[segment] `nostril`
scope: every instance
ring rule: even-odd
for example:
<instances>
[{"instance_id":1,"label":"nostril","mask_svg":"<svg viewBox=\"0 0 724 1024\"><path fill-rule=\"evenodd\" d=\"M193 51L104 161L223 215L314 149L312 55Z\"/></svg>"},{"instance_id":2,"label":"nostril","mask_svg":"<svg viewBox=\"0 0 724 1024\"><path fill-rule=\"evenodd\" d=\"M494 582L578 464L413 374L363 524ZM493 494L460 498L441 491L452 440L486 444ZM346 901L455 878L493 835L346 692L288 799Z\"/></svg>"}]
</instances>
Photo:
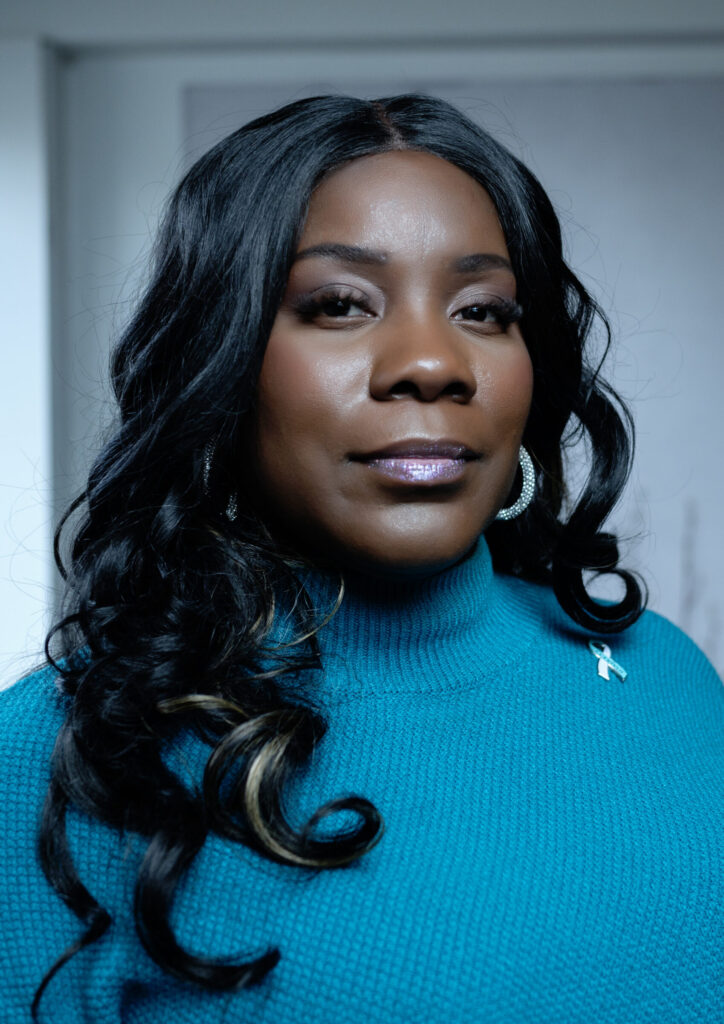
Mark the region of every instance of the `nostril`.
<instances>
[{"instance_id":1,"label":"nostril","mask_svg":"<svg viewBox=\"0 0 724 1024\"><path fill-rule=\"evenodd\" d=\"M422 401L431 401L446 397L466 402L471 396L471 389L462 381L452 381L443 387L436 386L422 386L413 380L404 379L397 382L387 390L388 396L393 397L411 396Z\"/></svg>"},{"instance_id":2,"label":"nostril","mask_svg":"<svg viewBox=\"0 0 724 1024\"><path fill-rule=\"evenodd\" d=\"M446 396L454 398L466 399L470 397L470 389L461 381L454 381L444 387L440 393L440 396Z\"/></svg>"},{"instance_id":3,"label":"nostril","mask_svg":"<svg viewBox=\"0 0 724 1024\"><path fill-rule=\"evenodd\" d=\"M378 400L405 399L426 402L431 402L441 399L461 403L469 401L476 391L476 379L469 366L460 358L454 358L451 352L444 358L427 357L417 351L405 352L385 350L373 368L370 379L370 394Z\"/></svg>"},{"instance_id":4,"label":"nostril","mask_svg":"<svg viewBox=\"0 0 724 1024\"><path fill-rule=\"evenodd\" d=\"M419 397L420 393L420 389L413 381L407 380L403 380L398 382L389 389L389 395L412 395Z\"/></svg>"}]
</instances>

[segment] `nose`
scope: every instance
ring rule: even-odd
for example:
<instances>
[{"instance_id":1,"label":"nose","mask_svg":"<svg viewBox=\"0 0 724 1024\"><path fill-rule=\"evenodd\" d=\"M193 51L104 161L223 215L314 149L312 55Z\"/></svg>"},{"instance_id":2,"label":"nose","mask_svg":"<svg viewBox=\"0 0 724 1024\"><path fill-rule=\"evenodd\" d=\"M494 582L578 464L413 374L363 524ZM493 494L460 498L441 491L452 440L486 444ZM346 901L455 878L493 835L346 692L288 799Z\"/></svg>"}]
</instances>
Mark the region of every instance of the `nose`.
<instances>
[{"instance_id":1,"label":"nose","mask_svg":"<svg viewBox=\"0 0 724 1024\"><path fill-rule=\"evenodd\" d=\"M432 402L445 398L461 404L469 403L477 389L477 382L466 353L464 342L453 333L454 329L448 323L433 325L428 322L415 326L409 322L379 337L370 380L370 393L375 400L385 401L407 397L424 402Z\"/></svg>"}]
</instances>

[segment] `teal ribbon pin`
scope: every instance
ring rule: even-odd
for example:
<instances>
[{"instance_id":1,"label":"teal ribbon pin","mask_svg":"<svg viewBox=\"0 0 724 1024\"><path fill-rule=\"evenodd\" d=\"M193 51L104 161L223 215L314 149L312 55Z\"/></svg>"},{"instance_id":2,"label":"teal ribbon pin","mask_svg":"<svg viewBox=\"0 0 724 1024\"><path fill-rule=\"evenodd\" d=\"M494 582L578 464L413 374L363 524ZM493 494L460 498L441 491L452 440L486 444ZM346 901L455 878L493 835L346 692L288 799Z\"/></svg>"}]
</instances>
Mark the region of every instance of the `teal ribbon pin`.
<instances>
[{"instance_id":1,"label":"teal ribbon pin","mask_svg":"<svg viewBox=\"0 0 724 1024\"><path fill-rule=\"evenodd\" d=\"M626 670L611 657L611 650L608 645L595 641L589 641L588 648L598 660L598 675L606 680L610 679L609 669L618 676L622 682L626 680L627 674Z\"/></svg>"}]
</instances>

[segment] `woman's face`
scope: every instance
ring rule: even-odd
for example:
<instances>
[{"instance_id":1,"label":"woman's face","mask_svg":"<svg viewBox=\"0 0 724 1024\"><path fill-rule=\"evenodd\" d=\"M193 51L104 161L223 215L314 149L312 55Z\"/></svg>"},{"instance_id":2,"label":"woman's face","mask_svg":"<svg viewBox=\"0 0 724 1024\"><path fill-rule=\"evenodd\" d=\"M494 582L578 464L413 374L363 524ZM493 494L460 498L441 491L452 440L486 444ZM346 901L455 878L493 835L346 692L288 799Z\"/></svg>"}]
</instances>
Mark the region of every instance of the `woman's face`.
<instances>
[{"instance_id":1,"label":"woman's face","mask_svg":"<svg viewBox=\"0 0 724 1024\"><path fill-rule=\"evenodd\" d=\"M256 439L261 508L275 531L303 555L372 572L412 573L438 571L462 558L509 497L532 396L532 366L517 323L516 284L496 210L484 189L460 169L435 155L412 151L396 151L357 159L329 175L314 192L286 292L273 325L259 378Z\"/></svg>"}]
</instances>

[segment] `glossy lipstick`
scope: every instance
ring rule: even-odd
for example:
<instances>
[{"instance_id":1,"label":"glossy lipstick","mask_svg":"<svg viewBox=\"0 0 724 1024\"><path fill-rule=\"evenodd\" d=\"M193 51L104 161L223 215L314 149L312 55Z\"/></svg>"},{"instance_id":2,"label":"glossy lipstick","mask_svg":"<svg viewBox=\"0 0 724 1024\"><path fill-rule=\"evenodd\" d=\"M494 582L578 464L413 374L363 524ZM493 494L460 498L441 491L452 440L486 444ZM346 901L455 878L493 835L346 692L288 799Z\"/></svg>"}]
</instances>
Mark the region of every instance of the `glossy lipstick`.
<instances>
[{"instance_id":1,"label":"glossy lipstick","mask_svg":"<svg viewBox=\"0 0 724 1024\"><path fill-rule=\"evenodd\" d=\"M454 482L460 479L464 473L468 462L478 458L478 454L462 444L456 442L421 440L399 442L368 454L357 459L388 478L403 483L417 485L423 484L434 485Z\"/></svg>"},{"instance_id":2,"label":"glossy lipstick","mask_svg":"<svg viewBox=\"0 0 724 1024\"><path fill-rule=\"evenodd\" d=\"M390 458L386 459L371 460L368 464L388 476L406 483L437 483L452 482L458 479L465 467L464 460L456 459Z\"/></svg>"}]
</instances>

